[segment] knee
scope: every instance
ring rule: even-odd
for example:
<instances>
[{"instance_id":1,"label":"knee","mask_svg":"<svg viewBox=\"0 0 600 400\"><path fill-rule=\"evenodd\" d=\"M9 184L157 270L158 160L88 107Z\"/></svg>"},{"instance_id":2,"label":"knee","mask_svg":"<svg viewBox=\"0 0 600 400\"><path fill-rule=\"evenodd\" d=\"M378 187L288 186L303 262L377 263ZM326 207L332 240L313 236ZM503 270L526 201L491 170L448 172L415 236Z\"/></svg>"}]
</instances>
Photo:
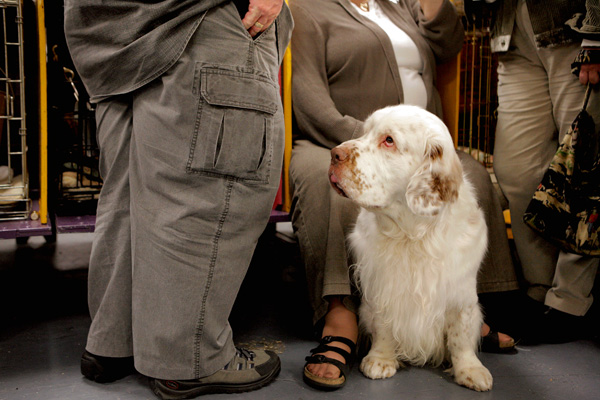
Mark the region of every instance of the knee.
<instances>
[{"instance_id":1,"label":"knee","mask_svg":"<svg viewBox=\"0 0 600 400\"><path fill-rule=\"evenodd\" d=\"M464 152L463 155L458 154L466 176L475 189L478 198L480 202L484 202L492 200L492 196L496 195L488 170L479 162Z\"/></svg>"}]
</instances>

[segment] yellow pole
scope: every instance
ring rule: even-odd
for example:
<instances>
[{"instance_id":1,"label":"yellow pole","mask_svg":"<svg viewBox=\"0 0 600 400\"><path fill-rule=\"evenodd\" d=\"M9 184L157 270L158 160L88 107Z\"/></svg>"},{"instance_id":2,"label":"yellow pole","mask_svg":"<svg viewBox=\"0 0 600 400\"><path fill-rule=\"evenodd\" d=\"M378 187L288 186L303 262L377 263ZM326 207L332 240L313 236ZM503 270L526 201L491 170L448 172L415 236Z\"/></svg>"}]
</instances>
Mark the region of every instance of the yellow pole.
<instances>
[{"instance_id":1,"label":"yellow pole","mask_svg":"<svg viewBox=\"0 0 600 400\"><path fill-rule=\"evenodd\" d=\"M46 34L45 21L44 0L37 0L38 47L39 53L39 120L40 146L40 189L39 210L40 222L46 225L48 216L48 137L47 88L46 49Z\"/></svg>"},{"instance_id":2,"label":"yellow pole","mask_svg":"<svg viewBox=\"0 0 600 400\"><path fill-rule=\"evenodd\" d=\"M289 45L284 56L282 67L283 95L283 104L285 127L285 140L284 157L283 180L283 211L290 212L291 201L289 186L289 166L291 157L292 145L292 83L291 76L292 72L291 53L291 49Z\"/></svg>"}]
</instances>

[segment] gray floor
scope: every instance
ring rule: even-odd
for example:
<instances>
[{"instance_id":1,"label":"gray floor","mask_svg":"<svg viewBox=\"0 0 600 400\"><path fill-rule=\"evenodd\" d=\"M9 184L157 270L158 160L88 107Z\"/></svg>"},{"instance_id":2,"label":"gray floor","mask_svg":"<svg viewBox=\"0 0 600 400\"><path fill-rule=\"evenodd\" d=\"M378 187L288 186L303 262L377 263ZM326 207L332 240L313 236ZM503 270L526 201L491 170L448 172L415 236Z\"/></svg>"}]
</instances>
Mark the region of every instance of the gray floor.
<instances>
[{"instance_id":1,"label":"gray floor","mask_svg":"<svg viewBox=\"0 0 600 400\"><path fill-rule=\"evenodd\" d=\"M231 319L238 343L273 348L279 352L282 360L282 372L274 383L258 391L237 395L212 395L203 398L278 399L504 399L564 399L583 400L600 399L600 344L595 341L582 341L560 345L520 346L517 355L481 354L481 359L494 375L494 387L491 392L477 393L458 386L440 369L414 368L399 371L393 378L382 381L373 381L363 377L355 366L345 389L329 393L315 391L303 384L301 374L304 358L313 344L302 280L292 246L286 245L269 236L261 244L238 298ZM18 245L15 240L0 240L0 381L0 399L48 400L59 399L155 399L142 376L134 375L112 384L97 384L83 379L79 371L79 358L84 347L86 334L90 322L86 305L86 271L92 234L61 234L55 244L47 244L42 237L30 238L27 244Z\"/></svg>"}]
</instances>

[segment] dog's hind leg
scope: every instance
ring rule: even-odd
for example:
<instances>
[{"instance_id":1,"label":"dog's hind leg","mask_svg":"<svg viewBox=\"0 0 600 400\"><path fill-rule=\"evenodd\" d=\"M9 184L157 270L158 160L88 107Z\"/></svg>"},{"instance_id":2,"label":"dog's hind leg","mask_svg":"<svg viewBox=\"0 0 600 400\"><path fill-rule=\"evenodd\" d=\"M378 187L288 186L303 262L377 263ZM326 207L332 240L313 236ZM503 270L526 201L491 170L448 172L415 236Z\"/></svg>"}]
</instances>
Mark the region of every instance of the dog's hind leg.
<instances>
[{"instance_id":1,"label":"dog's hind leg","mask_svg":"<svg viewBox=\"0 0 600 400\"><path fill-rule=\"evenodd\" d=\"M452 365L452 372L457 383L464 386L477 391L487 391L492 388L493 380L492 376L487 368L483 366L481 362L476 355L477 344L479 339L482 320L482 315L480 310L478 304L472 304L459 310L455 309L447 311L446 318L446 324L447 344L451 359Z\"/></svg>"},{"instance_id":2,"label":"dog's hind leg","mask_svg":"<svg viewBox=\"0 0 600 400\"><path fill-rule=\"evenodd\" d=\"M361 362L360 367L361 372L367 377L373 379L380 379L392 377L401 365L396 356L396 343L391 331L388 327L378 322L376 317L369 313L371 315L365 315L366 308L363 302L360 310L366 329L372 335L372 345L369 353L365 356Z\"/></svg>"}]
</instances>

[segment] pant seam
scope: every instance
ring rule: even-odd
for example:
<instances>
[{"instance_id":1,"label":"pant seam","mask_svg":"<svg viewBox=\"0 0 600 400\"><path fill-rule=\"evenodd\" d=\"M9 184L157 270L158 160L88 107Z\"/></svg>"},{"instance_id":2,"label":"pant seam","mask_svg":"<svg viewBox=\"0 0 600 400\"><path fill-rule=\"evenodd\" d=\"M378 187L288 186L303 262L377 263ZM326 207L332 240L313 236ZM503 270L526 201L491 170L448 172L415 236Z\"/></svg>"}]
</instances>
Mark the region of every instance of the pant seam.
<instances>
[{"instance_id":1,"label":"pant seam","mask_svg":"<svg viewBox=\"0 0 600 400\"><path fill-rule=\"evenodd\" d=\"M213 237L213 245L206 285L204 291L199 319L198 320L195 340L194 363L194 374L196 379L200 379L200 370L199 372L201 356L200 345L204 331L204 321L206 313L206 305L215 268L218 254L219 242L225 221L229 211L230 205L230 201L232 190L235 180L232 178L228 178L225 199L225 204L219 220L215 234Z\"/></svg>"}]
</instances>

